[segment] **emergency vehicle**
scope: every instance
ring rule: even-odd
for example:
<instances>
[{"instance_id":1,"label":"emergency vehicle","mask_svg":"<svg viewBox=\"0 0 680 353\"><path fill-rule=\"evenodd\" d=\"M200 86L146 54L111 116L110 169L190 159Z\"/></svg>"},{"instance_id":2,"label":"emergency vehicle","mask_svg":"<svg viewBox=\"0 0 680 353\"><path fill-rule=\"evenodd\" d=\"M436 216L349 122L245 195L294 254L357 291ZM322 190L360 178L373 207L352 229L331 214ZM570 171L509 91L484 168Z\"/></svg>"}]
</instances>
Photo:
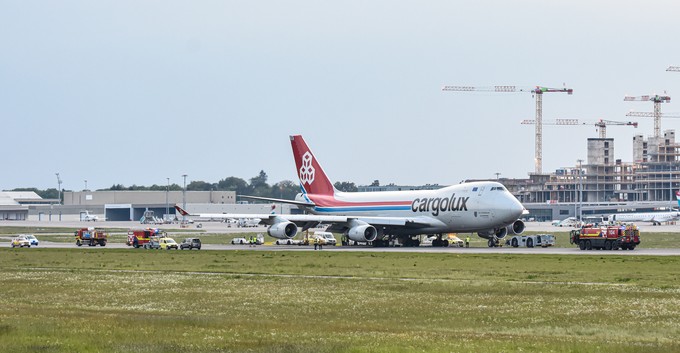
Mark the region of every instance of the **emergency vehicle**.
<instances>
[{"instance_id":1,"label":"emergency vehicle","mask_svg":"<svg viewBox=\"0 0 680 353\"><path fill-rule=\"evenodd\" d=\"M107 233L100 229L90 227L84 228L75 231L76 246L81 246L84 244L90 246L94 246L98 245L102 246L106 246L108 235Z\"/></svg>"},{"instance_id":2,"label":"emergency vehicle","mask_svg":"<svg viewBox=\"0 0 680 353\"><path fill-rule=\"evenodd\" d=\"M578 245L580 250L589 250L593 249L600 250L616 250L620 249L625 250L633 250L636 246L640 244L640 236L639 229L634 224L622 225L602 227L585 226L579 229L571 230L570 243Z\"/></svg>"},{"instance_id":3,"label":"emergency vehicle","mask_svg":"<svg viewBox=\"0 0 680 353\"><path fill-rule=\"evenodd\" d=\"M166 233L161 230L157 228L148 228L144 229L139 229L129 230L127 238L126 245L131 246L135 248L143 247L150 241L152 237L156 237L161 238L166 236Z\"/></svg>"}]
</instances>

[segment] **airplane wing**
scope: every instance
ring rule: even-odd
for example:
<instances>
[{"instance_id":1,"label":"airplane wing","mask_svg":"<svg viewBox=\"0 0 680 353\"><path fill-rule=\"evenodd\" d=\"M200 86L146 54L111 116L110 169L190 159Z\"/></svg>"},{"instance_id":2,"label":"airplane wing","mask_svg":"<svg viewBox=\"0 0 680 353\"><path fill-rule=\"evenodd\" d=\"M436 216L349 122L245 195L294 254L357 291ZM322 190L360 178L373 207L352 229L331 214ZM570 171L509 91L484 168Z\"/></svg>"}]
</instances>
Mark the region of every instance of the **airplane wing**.
<instances>
[{"instance_id":1,"label":"airplane wing","mask_svg":"<svg viewBox=\"0 0 680 353\"><path fill-rule=\"evenodd\" d=\"M301 206L312 207L316 205L312 202L307 202L291 200L263 197L255 196L239 195L239 197L244 198L260 200L290 204Z\"/></svg>"},{"instance_id":2,"label":"airplane wing","mask_svg":"<svg viewBox=\"0 0 680 353\"><path fill-rule=\"evenodd\" d=\"M304 227L308 227L322 223L330 223L332 229L338 232L342 232L348 228L348 223L353 220L362 221L375 226L396 227L405 227L415 229L436 226L443 226L440 221L431 218L419 217L373 217L351 216L311 215L302 214L298 215L288 214L213 214L209 213L203 214L190 214L176 204L175 208L182 216L195 216L203 218L225 219L254 218L259 218L262 224L270 225L278 222L282 220L286 220L295 223Z\"/></svg>"}]
</instances>

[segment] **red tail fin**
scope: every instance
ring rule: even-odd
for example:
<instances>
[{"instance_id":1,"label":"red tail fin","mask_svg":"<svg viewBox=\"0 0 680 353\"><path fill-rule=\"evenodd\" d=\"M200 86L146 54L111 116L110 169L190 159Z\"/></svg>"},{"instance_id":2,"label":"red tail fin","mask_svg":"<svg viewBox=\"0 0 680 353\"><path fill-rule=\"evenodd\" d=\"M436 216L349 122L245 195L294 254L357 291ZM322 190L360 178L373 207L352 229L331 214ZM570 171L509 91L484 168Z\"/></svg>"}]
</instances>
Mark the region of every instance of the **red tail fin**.
<instances>
[{"instance_id":1,"label":"red tail fin","mask_svg":"<svg viewBox=\"0 0 680 353\"><path fill-rule=\"evenodd\" d=\"M292 148L298 175L301 185L306 192L310 194L333 195L335 191L332 183L328 178L301 135L290 136Z\"/></svg>"},{"instance_id":2,"label":"red tail fin","mask_svg":"<svg viewBox=\"0 0 680 353\"><path fill-rule=\"evenodd\" d=\"M191 215L183 209L178 205L175 205L175 209L183 216L184 216Z\"/></svg>"}]
</instances>

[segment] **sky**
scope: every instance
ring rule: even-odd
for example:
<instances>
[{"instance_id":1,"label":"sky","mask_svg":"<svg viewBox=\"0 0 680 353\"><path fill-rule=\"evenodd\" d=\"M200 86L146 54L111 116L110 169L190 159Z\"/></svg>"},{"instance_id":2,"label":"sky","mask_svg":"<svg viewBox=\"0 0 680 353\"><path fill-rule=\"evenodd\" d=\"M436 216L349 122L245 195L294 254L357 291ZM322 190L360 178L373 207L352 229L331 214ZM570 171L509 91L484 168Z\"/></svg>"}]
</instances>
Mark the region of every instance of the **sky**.
<instances>
[{"instance_id":1,"label":"sky","mask_svg":"<svg viewBox=\"0 0 680 353\"><path fill-rule=\"evenodd\" d=\"M377 179L383 184L453 184L465 179L524 178L534 170L534 127L518 123L535 117L535 102L531 94L441 92L442 85L568 87L575 94L547 93L543 99L543 120L570 118L593 123L600 119L639 122L639 127L611 126L606 133L615 139L615 159L632 160L632 136L653 134L652 118L626 118L627 111L653 111L651 102L623 102L624 95L674 94L680 90L680 72L665 72L668 65L680 65L679 23L680 1L525 1L489 0L467 1L229 1L150 1L70 1L0 0L0 116L2 156L0 163L0 190L22 187L57 188L56 172L68 190L105 188L115 185L182 183L182 179L215 182L232 175L248 180L264 169L271 184L284 180L297 180L288 135L302 134L331 179L365 185ZM576 165L576 159L587 159L586 138L598 136L595 126L545 126L543 130L543 172ZM680 129L680 119L663 119L661 129ZM678 97L662 107L663 112L680 112Z\"/></svg>"}]
</instances>

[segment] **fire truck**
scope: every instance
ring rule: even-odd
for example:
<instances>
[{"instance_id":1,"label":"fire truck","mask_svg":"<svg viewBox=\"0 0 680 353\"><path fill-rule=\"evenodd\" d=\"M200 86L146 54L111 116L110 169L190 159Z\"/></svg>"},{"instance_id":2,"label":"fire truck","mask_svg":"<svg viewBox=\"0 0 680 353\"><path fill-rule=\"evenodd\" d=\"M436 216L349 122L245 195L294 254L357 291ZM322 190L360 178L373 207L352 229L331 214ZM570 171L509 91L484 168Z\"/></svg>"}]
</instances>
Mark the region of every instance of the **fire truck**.
<instances>
[{"instance_id":1,"label":"fire truck","mask_svg":"<svg viewBox=\"0 0 680 353\"><path fill-rule=\"evenodd\" d=\"M161 230L157 228L148 228L142 229L129 230L127 238L126 245L131 246L135 248L143 247L148 244L152 237L157 239L161 237L165 237L166 233Z\"/></svg>"},{"instance_id":2,"label":"fire truck","mask_svg":"<svg viewBox=\"0 0 680 353\"><path fill-rule=\"evenodd\" d=\"M570 243L578 245L580 250L589 250L593 249L600 250L616 250L620 249L625 250L633 250L636 246L640 244L640 238L639 229L634 224L629 225L623 225L600 227L587 226L571 231Z\"/></svg>"},{"instance_id":3,"label":"fire truck","mask_svg":"<svg viewBox=\"0 0 680 353\"><path fill-rule=\"evenodd\" d=\"M98 245L102 246L106 246L108 235L107 233L100 229L90 227L88 228L83 228L76 231L75 232L76 245L81 246L84 244L90 246L94 246Z\"/></svg>"}]
</instances>

